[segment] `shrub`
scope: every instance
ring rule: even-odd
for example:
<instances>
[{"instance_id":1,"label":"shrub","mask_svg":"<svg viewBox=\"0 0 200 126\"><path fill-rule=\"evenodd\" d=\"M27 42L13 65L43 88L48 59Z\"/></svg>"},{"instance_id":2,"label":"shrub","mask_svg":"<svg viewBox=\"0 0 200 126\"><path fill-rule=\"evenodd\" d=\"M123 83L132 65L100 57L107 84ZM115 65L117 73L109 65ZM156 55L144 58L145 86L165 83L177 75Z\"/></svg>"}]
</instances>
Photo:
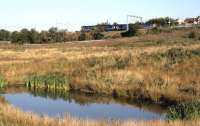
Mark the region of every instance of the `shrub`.
<instances>
[{"instance_id":1,"label":"shrub","mask_svg":"<svg viewBox=\"0 0 200 126\"><path fill-rule=\"evenodd\" d=\"M189 51L185 50L181 48L171 48L173 49L169 49L166 54L164 54L168 59L170 64L174 64L179 63L183 61L185 61L183 60L189 57L191 57L192 53Z\"/></svg>"},{"instance_id":2,"label":"shrub","mask_svg":"<svg viewBox=\"0 0 200 126\"><path fill-rule=\"evenodd\" d=\"M156 42L157 45L161 45L166 41L162 40L159 40L157 41Z\"/></svg>"},{"instance_id":3,"label":"shrub","mask_svg":"<svg viewBox=\"0 0 200 126\"><path fill-rule=\"evenodd\" d=\"M86 33L82 32L81 32L78 39L79 41L83 41L86 40Z\"/></svg>"},{"instance_id":4,"label":"shrub","mask_svg":"<svg viewBox=\"0 0 200 126\"><path fill-rule=\"evenodd\" d=\"M123 37L130 37L135 36L137 32L135 31L125 31L127 32L122 32L121 35Z\"/></svg>"},{"instance_id":5,"label":"shrub","mask_svg":"<svg viewBox=\"0 0 200 126\"><path fill-rule=\"evenodd\" d=\"M158 34L162 32L161 29L160 29L156 27L151 30L153 34Z\"/></svg>"},{"instance_id":6,"label":"shrub","mask_svg":"<svg viewBox=\"0 0 200 126\"><path fill-rule=\"evenodd\" d=\"M198 56L199 58L200 54L200 49L190 50L185 50L182 48L172 48L167 51L168 52L162 53L157 53L147 54L145 53L141 54L139 58L138 58L140 61L140 65L143 64L144 64L150 61L150 60L153 61L160 61L164 58L166 58L167 62L167 65L171 65L181 63L186 60L194 56Z\"/></svg>"},{"instance_id":7,"label":"shrub","mask_svg":"<svg viewBox=\"0 0 200 126\"><path fill-rule=\"evenodd\" d=\"M192 39L196 38L196 34L193 30L193 32L191 32L188 34L188 38Z\"/></svg>"},{"instance_id":8,"label":"shrub","mask_svg":"<svg viewBox=\"0 0 200 126\"><path fill-rule=\"evenodd\" d=\"M193 55L200 56L200 48L196 49L191 51L191 52Z\"/></svg>"},{"instance_id":9,"label":"shrub","mask_svg":"<svg viewBox=\"0 0 200 126\"><path fill-rule=\"evenodd\" d=\"M122 38L121 33L120 33L116 32L118 33L106 34L104 38L105 39L112 39L121 38L121 36Z\"/></svg>"},{"instance_id":10,"label":"shrub","mask_svg":"<svg viewBox=\"0 0 200 126\"><path fill-rule=\"evenodd\" d=\"M130 24L129 26L129 30L125 32L122 32L121 35L123 37L129 37L136 36L139 28L139 25L135 24Z\"/></svg>"},{"instance_id":11,"label":"shrub","mask_svg":"<svg viewBox=\"0 0 200 126\"><path fill-rule=\"evenodd\" d=\"M124 69L130 64L131 60L131 55L128 55L124 57L115 57L115 63L113 67L119 69Z\"/></svg>"},{"instance_id":12,"label":"shrub","mask_svg":"<svg viewBox=\"0 0 200 126\"><path fill-rule=\"evenodd\" d=\"M196 119L200 117L200 102L198 101L192 101L194 102L187 103L183 103L170 107L169 110L170 110L168 114L167 113L167 118L170 120L174 120L178 119L185 120Z\"/></svg>"},{"instance_id":13,"label":"shrub","mask_svg":"<svg viewBox=\"0 0 200 126\"><path fill-rule=\"evenodd\" d=\"M90 33L92 37L94 40L100 40L104 38L104 36L101 32L97 30L94 30Z\"/></svg>"}]
</instances>

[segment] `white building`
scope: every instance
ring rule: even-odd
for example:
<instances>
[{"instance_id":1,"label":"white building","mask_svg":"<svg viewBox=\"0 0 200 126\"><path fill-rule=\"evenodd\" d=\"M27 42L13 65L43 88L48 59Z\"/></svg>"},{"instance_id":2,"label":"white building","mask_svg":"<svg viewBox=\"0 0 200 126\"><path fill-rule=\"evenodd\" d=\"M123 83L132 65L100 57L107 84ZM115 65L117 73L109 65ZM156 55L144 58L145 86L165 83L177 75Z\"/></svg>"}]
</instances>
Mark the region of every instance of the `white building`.
<instances>
[{"instance_id":1,"label":"white building","mask_svg":"<svg viewBox=\"0 0 200 126\"><path fill-rule=\"evenodd\" d=\"M183 19L177 19L177 23L180 25L183 25L185 22L185 20Z\"/></svg>"}]
</instances>

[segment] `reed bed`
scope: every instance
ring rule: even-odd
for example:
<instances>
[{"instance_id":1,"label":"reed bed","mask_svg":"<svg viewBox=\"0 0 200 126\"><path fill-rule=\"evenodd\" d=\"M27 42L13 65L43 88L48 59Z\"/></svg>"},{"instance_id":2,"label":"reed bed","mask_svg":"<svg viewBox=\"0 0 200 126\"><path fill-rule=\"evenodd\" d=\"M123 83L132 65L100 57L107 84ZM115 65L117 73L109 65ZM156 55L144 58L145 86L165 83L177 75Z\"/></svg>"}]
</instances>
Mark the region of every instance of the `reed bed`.
<instances>
[{"instance_id":1,"label":"reed bed","mask_svg":"<svg viewBox=\"0 0 200 126\"><path fill-rule=\"evenodd\" d=\"M31 75L29 76L27 81L26 82L26 86L30 88L43 88L47 90L53 89L58 90L63 90L68 91L69 89L69 84L68 80L69 81L67 77L63 74L57 73L48 73L50 74L42 75Z\"/></svg>"},{"instance_id":2,"label":"reed bed","mask_svg":"<svg viewBox=\"0 0 200 126\"><path fill-rule=\"evenodd\" d=\"M0 88L1 88L5 87L6 83L6 82L3 76L1 74L0 76Z\"/></svg>"}]
</instances>

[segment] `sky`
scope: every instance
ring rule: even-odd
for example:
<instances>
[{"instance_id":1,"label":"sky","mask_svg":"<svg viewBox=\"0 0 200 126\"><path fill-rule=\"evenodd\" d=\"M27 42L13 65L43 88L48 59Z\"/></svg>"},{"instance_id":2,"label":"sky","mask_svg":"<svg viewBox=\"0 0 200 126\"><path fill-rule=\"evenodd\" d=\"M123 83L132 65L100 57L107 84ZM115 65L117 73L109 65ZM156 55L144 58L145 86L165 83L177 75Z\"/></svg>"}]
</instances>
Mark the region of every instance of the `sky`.
<instances>
[{"instance_id":1,"label":"sky","mask_svg":"<svg viewBox=\"0 0 200 126\"><path fill-rule=\"evenodd\" d=\"M115 22L122 23L126 23L126 15L133 15L142 16L146 20L152 18L169 16L175 18L179 18L194 17L200 15L200 0L0 0L0 29L4 28L12 31L15 30L19 30L23 28L34 28L38 30L46 30L53 26L71 31L81 30L80 29L82 25L93 25L99 23L108 21L111 23Z\"/></svg>"}]
</instances>

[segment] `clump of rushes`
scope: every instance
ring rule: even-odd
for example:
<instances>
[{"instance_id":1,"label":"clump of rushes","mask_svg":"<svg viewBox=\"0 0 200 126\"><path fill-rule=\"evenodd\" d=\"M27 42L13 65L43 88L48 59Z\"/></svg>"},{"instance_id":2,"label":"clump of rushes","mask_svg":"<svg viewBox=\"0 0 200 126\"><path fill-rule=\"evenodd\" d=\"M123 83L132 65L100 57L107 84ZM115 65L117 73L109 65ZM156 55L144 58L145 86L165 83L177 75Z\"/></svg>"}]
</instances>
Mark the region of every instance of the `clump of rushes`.
<instances>
[{"instance_id":1,"label":"clump of rushes","mask_svg":"<svg viewBox=\"0 0 200 126\"><path fill-rule=\"evenodd\" d=\"M200 101L192 101L194 102L184 103L183 103L170 107L170 110L167 116L168 119L171 120L189 120L196 119L200 118Z\"/></svg>"},{"instance_id":2,"label":"clump of rushes","mask_svg":"<svg viewBox=\"0 0 200 126\"><path fill-rule=\"evenodd\" d=\"M35 88L41 88L50 89L54 89L69 90L69 80L64 74L58 73L48 73L50 74L43 75L39 75L35 74L28 77L28 81L26 81L26 86L32 88L32 87Z\"/></svg>"},{"instance_id":3,"label":"clump of rushes","mask_svg":"<svg viewBox=\"0 0 200 126\"><path fill-rule=\"evenodd\" d=\"M1 74L0 77L0 88L3 88L6 84L6 82L3 76Z\"/></svg>"}]
</instances>

